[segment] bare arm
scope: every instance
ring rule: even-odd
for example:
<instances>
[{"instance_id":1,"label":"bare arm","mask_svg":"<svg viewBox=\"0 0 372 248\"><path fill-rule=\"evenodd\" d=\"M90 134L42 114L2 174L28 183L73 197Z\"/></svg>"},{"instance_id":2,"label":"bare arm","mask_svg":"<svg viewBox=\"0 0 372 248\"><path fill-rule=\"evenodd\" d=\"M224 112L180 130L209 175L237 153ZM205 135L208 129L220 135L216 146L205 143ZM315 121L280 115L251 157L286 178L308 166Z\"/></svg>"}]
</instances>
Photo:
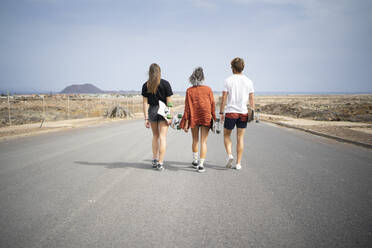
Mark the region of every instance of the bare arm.
<instances>
[{"instance_id":1,"label":"bare arm","mask_svg":"<svg viewBox=\"0 0 372 248\"><path fill-rule=\"evenodd\" d=\"M150 124L149 125L148 114L148 99L147 97L143 97L143 111L144 115L145 123L146 128L149 128Z\"/></svg>"},{"instance_id":2,"label":"bare arm","mask_svg":"<svg viewBox=\"0 0 372 248\"><path fill-rule=\"evenodd\" d=\"M254 93L249 93L249 104L251 109L254 110L255 110L254 97Z\"/></svg>"},{"instance_id":3,"label":"bare arm","mask_svg":"<svg viewBox=\"0 0 372 248\"><path fill-rule=\"evenodd\" d=\"M221 99L220 109L220 113L223 113L224 111L227 99L227 94L229 93L224 91Z\"/></svg>"},{"instance_id":4,"label":"bare arm","mask_svg":"<svg viewBox=\"0 0 372 248\"><path fill-rule=\"evenodd\" d=\"M186 132L188 132L189 126L190 113L189 102L189 91L186 91L185 101L184 108L184 112L180 125L182 129Z\"/></svg>"},{"instance_id":5,"label":"bare arm","mask_svg":"<svg viewBox=\"0 0 372 248\"><path fill-rule=\"evenodd\" d=\"M224 120L224 111L227 100L227 98L228 92L223 91L222 98L221 97L220 112L220 121L223 122Z\"/></svg>"},{"instance_id":6,"label":"bare arm","mask_svg":"<svg viewBox=\"0 0 372 248\"><path fill-rule=\"evenodd\" d=\"M213 120L216 121L216 108L213 94L212 90L210 90L210 94L209 94L211 105L211 112Z\"/></svg>"}]
</instances>

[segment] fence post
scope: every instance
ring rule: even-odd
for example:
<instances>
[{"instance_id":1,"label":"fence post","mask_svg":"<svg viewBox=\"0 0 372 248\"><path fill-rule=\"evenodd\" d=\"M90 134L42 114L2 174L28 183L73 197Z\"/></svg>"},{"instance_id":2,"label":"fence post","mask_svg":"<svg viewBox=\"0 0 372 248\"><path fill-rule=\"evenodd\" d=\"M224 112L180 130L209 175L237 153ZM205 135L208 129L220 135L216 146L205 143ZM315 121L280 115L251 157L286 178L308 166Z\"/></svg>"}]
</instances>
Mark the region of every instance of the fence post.
<instances>
[{"instance_id":1,"label":"fence post","mask_svg":"<svg viewBox=\"0 0 372 248\"><path fill-rule=\"evenodd\" d=\"M134 100L132 96L131 101L132 112L134 115Z\"/></svg>"},{"instance_id":2,"label":"fence post","mask_svg":"<svg viewBox=\"0 0 372 248\"><path fill-rule=\"evenodd\" d=\"M88 110L88 100L86 100L86 117L88 118L89 117Z\"/></svg>"},{"instance_id":3,"label":"fence post","mask_svg":"<svg viewBox=\"0 0 372 248\"><path fill-rule=\"evenodd\" d=\"M12 125L11 120L10 104L10 102L9 92L7 89L8 101L8 111L9 125L11 126Z\"/></svg>"},{"instance_id":4,"label":"fence post","mask_svg":"<svg viewBox=\"0 0 372 248\"><path fill-rule=\"evenodd\" d=\"M128 100L128 96L125 97L126 101L126 109L129 113L129 107Z\"/></svg>"},{"instance_id":5,"label":"fence post","mask_svg":"<svg viewBox=\"0 0 372 248\"><path fill-rule=\"evenodd\" d=\"M67 106L68 104L67 108L68 106L67 118L68 120L70 116L69 109L69 94L67 100Z\"/></svg>"},{"instance_id":6,"label":"fence post","mask_svg":"<svg viewBox=\"0 0 372 248\"><path fill-rule=\"evenodd\" d=\"M45 119L45 99L44 101L45 96L42 96L43 104L43 119Z\"/></svg>"}]
</instances>

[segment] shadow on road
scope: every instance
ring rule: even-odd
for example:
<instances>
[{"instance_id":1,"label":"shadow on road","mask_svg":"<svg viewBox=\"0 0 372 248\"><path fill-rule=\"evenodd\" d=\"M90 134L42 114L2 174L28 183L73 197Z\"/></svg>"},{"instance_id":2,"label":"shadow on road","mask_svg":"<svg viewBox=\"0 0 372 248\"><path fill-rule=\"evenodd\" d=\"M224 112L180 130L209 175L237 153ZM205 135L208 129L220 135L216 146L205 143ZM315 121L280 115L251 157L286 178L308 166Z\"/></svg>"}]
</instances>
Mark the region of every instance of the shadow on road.
<instances>
[{"instance_id":1,"label":"shadow on road","mask_svg":"<svg viewBox=\"0 0 372 248\"><path fill-rule=\"evenodd\" d=\"M94 166L103 166L106 168L112 169L121 168L129 168L127 167L139 169L154 170L151 165L151 160L144 160L149 162L145 163L131 162L98 162L78 161L74 161L74 163L78 164ZM180 166L175 166L178 165L186 165L186 163L182 164L178 163L176 164L172 162L168 161L166 162L165 163L165 167L167 170L176 171L181 170L194 172L195 170L190 167Z\"/></svg>"},{"instance_id":2,"label":"shadow on road","mask_svg":"<svg viewBox=\"0 0 372 248\"><path fill-rule=\"evenodd\" d=\"M170 161L166 161L165 163L167 164L178 165L186 166L184 167L187 168L193 171L195 171L196 170L191 167L191 163L189 162ZM204 163L205 168L208 169L208 168L218 170L227 170L227 168L222 166L212 165L208 163ZM144 160L147 161L151 162L151 160Z\"/></svg>"},{"instance_id":3,"label":"shadow on road","mask_svg":"<svg viewBox=\"0 0 372 248\"><path fill-rule=\"evenodd\" d=\"M150 170L154 170L151 165L151 160L143 160L147 162L145 163L131 162L98 162L78 161L74 161L74 163L83 165L98 166L104 166L104 167L109 169L122 168L126 168L128 167L133 168ZM165 167L167 170L176 171L180 170L193 172L197 171L195 169L191 167L190 163L175 161L166 161L165 163ZM217 170L226 170L226 168L224 167L205 164L205 167Z\"/></svg>"}]
</instances>

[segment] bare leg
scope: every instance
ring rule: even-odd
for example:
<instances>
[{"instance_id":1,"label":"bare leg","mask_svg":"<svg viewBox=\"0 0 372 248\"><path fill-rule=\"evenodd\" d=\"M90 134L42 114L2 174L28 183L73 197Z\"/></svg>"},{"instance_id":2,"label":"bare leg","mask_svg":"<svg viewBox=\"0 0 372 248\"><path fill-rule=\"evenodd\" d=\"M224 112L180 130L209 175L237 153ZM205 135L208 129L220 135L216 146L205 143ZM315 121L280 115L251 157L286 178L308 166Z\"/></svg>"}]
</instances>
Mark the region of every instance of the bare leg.
<instances>
[{"instance_id":1,"label":"bare leg","mask_svg":"<svg viewBox=\"0 0 372 248\"><path fill-rule=\"evenodd\" d=\"M207 150L207 140L209 132L209 127L202 126L201 129L201 146L200 157L201 159L205 159L206 158Z\"/></svg>"},{"instance_id":2,"label":"bare leg","mask_svg":"<svg viewBox=\"0 0 372 248\"><path fill-rule=\"evenodd\" d=\"M152 144L153 159L158 159L159 151L159 133L158 122L150 122L151 127L153 135Z\"/></svg>"},{"instance_id":3,"label":"bare leg","mask_svg":"<svg viewBox=\"0 0 372 248\"><path fill-rule=\"evenodd\" d=\"M241 161L244 148L244 139L245 129L243 128L237 128L237 164L241 164Z\"/></svg>"},{"instance_id":4,"label":"bare leg","mask_svg":"<svg viewBox=\"0 0 372 248\"><path fill-rule=\"evenodd\" d=\"M231 130L224 128L224 143L227 154L230 155L232 154L232 142L230 137L232 130Z\"/></svg>"},{"instance_id":5,"label":"bare leg","mask_svg":"<svg viewBox=\"0 0 372 248\"><path fill-rule=\"evenodd\" d=\"M159 139L160 143L159 148L159 163L162 164L164 159L166 148L166 138L168 127L167 123L165 121L161 121L157 124L159 124Z\"/></svg>"},{"instance_id":6,"label":"bare leg","mask_svg":"<svg viewBox=\"0 0 372 248\"><path fill-rule=\"evenodd\" d=\"M192 138L192 151L193 153L197 153L199 149L199 127L193 127L195 128L191 128Z\"/></svg>"}]
</instances>

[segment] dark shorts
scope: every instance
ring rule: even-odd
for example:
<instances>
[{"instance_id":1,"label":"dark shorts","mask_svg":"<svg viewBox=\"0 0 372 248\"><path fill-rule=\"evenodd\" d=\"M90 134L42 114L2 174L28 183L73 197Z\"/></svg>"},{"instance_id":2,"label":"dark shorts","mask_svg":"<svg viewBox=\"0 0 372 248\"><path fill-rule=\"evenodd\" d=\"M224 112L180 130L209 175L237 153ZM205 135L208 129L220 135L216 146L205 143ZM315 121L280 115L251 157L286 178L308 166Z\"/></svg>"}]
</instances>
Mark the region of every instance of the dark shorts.
<instances>
[{"instance_id":1,"label":"dark shorts","mask_svg":"<svg viewBox=\"0 0 372 248\"><path fill-rule=\"evenodd\" d=\"M242 121L241 118L234 119L225 117L224 124L224 128L231 130L234 129L235 125L236 125L237 128L246 128L247 126L247 121Z\"/></svg>"},{"instance_id":2,"label":"dark shorts","mask_svg":"<svg viewBox=\"0 0 372 248\"><path fill-rule=\"evenodd\" d=\"M162 116L158 114L158 110L159 106L157 105L150 105L148 111L148 117L150 122L154 122L165 121L165 120Z\"/></svg>"}]
</instances>

